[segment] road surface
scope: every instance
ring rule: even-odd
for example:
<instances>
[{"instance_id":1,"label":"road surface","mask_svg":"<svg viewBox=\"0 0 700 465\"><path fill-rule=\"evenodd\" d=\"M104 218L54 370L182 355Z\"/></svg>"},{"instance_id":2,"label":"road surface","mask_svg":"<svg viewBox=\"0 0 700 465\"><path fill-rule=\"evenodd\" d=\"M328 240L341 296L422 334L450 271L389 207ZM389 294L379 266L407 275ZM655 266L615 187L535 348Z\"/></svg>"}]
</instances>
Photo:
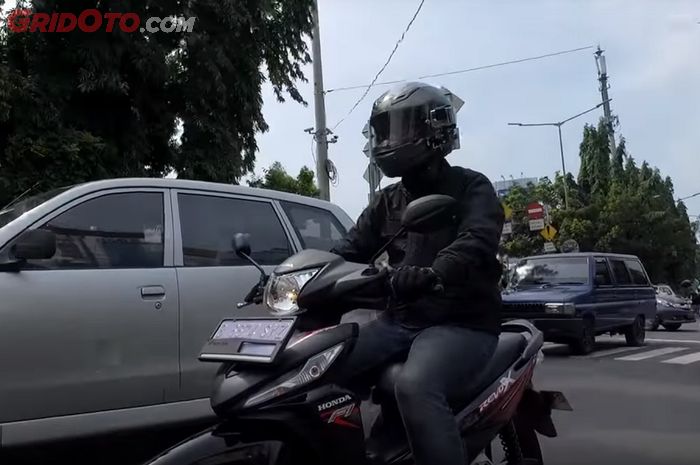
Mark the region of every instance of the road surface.
<instances>
[{"instance_id":1,"label":"road surface","mask_svg":"<svg viewBox=\"0 0 700 465\"><path fill-rule=\"evenodd\" d=\"M617 464L622 465L696 465L700 463L700 329L697 324L683 326L679 332L660 331L648 332L646 346L639 348L627 348L622 338L599 337L597 351L586 357L571 357L566 347L552 345L545 349L545 360L538 372L536 383L540 389L563 390L575 410L571 412L556 412L554 417L560 433L558 438L542 440L545 463L567 465Z\"/></svg>"}]
</instances>

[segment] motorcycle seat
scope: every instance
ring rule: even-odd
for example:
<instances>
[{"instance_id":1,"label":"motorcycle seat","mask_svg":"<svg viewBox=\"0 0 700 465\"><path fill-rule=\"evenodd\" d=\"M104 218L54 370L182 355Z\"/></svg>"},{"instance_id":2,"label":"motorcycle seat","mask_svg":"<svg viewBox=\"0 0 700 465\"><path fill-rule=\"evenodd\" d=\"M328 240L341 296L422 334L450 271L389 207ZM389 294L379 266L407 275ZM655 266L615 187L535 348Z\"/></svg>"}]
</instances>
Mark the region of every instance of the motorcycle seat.
<instances>
[{"instance_id":1,"label":"motorcycle seat","mask_svg":"<svg viewBox=\"0 0 700 465\"><path fill-rule=\"evenodd\" d=\"M522 334L503 332L499 337L499 341L494 354L480 375L478 381L470 386L463 394L462 398L457 400L456 410L464 407L494 382L520 357L527 345L527 340ZM395 381L403 366L403 363L396 363L387 367L382 373L377 384L378 394L384 398L393 398Z\"/></svg>"}]
</instances>

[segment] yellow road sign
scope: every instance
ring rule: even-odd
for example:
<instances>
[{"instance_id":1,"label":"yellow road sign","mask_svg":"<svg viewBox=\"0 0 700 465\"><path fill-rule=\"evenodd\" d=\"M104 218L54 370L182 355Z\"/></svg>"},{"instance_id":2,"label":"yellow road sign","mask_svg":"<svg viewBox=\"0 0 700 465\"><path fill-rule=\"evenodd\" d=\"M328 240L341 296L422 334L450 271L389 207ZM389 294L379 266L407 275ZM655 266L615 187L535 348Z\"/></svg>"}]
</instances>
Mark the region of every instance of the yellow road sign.
<instances>
[{"instance_id":1,"label":"yellow road sign","mask_svg":"<svg viewBox=\"0 0 700 465\"><path fill-rule=\"evenodd\" d=\"M540 231L540 233L545 240L549 242L550 242L556 237L557 231L551 224L547 224L544 229Z\"/></svg>"},{"instance_id":2,"label":"yellow road sign","mask_svg":"<svg viewBox=\"0 0 700 465\"><path fill-rule=\"evenodd\" d=\"M513 209L507 205L506 204L502 204L506 220L510 220L512 217L513 213Z\"/></svg>"}]
</instances>

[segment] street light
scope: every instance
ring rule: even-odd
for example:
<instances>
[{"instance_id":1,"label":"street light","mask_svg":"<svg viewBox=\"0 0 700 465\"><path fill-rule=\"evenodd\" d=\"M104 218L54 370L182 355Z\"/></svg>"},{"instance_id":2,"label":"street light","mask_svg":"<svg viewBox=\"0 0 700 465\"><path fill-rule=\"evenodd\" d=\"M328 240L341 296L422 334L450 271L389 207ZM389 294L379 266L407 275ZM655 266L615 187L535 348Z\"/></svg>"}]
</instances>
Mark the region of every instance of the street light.
<instances>
[{"instance_id":1,"label":"street light","mask_svg":"<svg viewBox=\"0 0 700 465\"><path fill-rule=\"evenodd\" d=\"M594 107L561 121L549 123L507 123L511 126L529 127L542 126L552 126L557 127L558 131L560 151L563 175L564 177L564 185L565 209L569 210L569 197L567 177L563 147L562 135L561 130L561 126L570 121L595 110L612 100L613 99L608 99Z\"/></svg>"},{"instance_id":2,"label":"street light","mask_svg":"<svg viewBox=\"0 0 700 465\"><path fill-rule=\"evenodd\" d=\"M689 196L677 199L679 200L677 201L682 201L686 200L700 196L700 192L693 194Z\"/></svg>"}]
</instances>

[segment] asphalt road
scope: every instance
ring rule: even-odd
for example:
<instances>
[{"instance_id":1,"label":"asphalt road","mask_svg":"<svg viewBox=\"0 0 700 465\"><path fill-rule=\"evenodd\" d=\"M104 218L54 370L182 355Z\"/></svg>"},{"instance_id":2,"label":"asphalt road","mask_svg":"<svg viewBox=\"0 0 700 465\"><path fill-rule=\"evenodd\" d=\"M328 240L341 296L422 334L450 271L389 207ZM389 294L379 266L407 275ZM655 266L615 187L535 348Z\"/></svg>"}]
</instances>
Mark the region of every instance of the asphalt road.
<instances>
[{"instance_id":1,"label":"asphalt road","mask_svg":"<svg viewBox=\"0 0 700 465\"><path fill-rule=\"evenodd\" d=\"M574 412L555 412L555 422L559 431L557 439L541 438L545 463L551 465L694 465L700 464L700 327L696 324L683 326L679 332L656 331L647 333L647 344L640 348L626 348L623 338L599 337L597 351L586 357L571 356L566 346L550 345L544 349L545 361L538 367L535 382L538 389L563 391L574 408ZM174 435L157 435L106 441L90 447L71 448L39 455L36 461L23 462L46 465L56 463L134 465L143 461L133 459L132 450L138 450L140 458L148 455L175 440ZM0 459L2 465L16 463Z\"/></svg>"},{"instance_id":2,"label":"asphalt road","mask_svg":"<svg viewBox=\"0 0 700 465\"><path fill-rule=\"evenodd\" d=\"M549 465L608 465L696 465L700 463L700 329L697 324L683 326L679 332L658 331L648 332L646 346L639 348L627 348L622 338L599 337L597 351L586 357L571 357L566 347L553 346L545 349L545 361L539 368L535 382L538 388L563 391L574 408L574 412L555 412L555 419L560 435L557 439L542 438L545 463Z\"/></svg>"}]
</instances>

